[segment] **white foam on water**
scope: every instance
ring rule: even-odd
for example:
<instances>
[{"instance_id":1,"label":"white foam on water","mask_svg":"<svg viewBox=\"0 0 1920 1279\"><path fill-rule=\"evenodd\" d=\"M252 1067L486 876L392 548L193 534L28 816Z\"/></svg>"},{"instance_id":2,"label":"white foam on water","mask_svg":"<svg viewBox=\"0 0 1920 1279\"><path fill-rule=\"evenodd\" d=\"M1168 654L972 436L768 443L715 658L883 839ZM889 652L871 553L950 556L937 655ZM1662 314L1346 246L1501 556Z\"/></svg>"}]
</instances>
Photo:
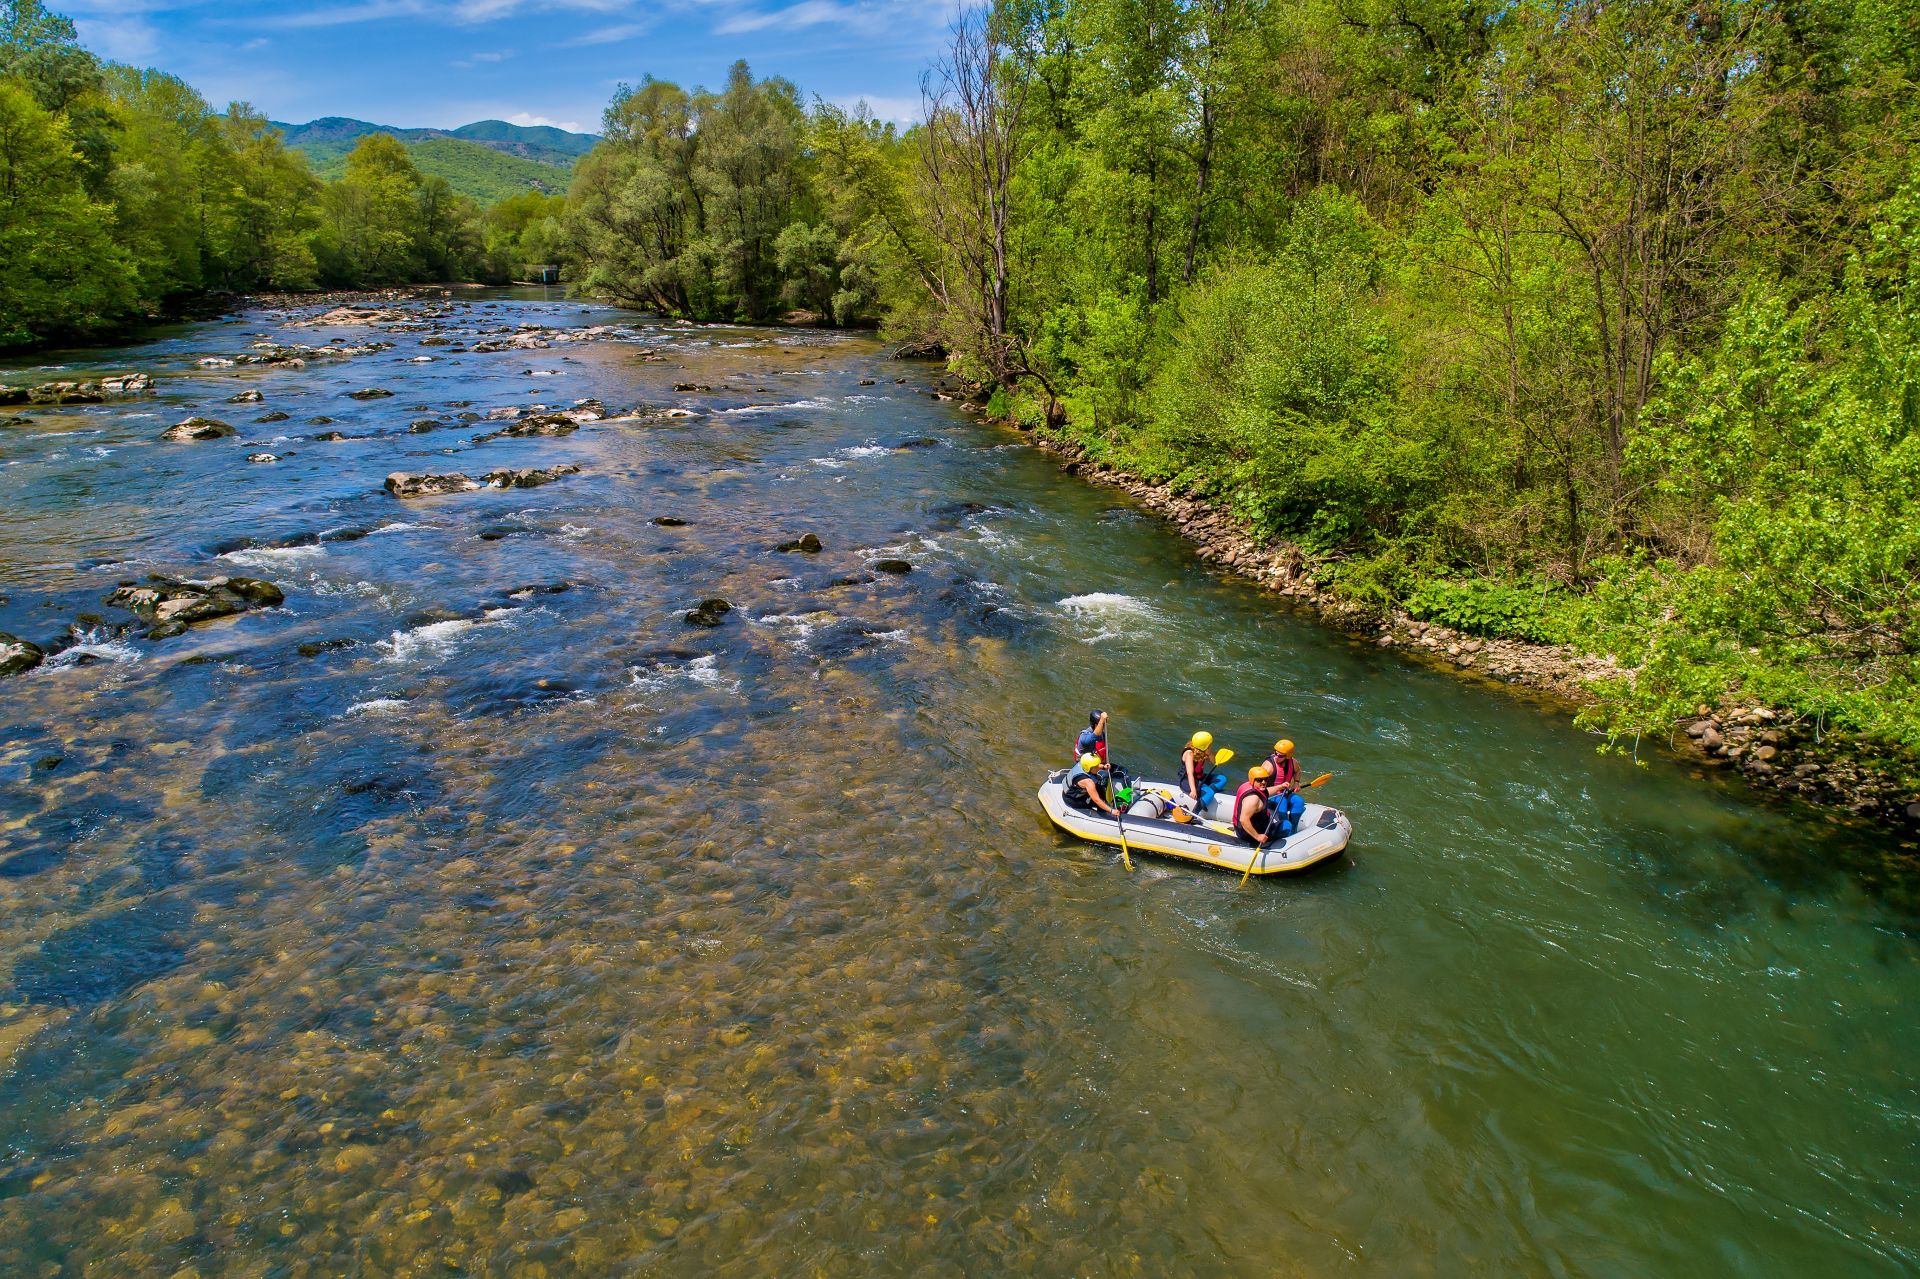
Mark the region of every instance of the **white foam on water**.
<instances>
[{"instance_id":1,"label":"white foam on water","mask_svg":"<svg viewBox=\"0 0 1920 1279\"><path fill-rule=\"evenodd\" d=\"M46 660L38 669L42 671L64 670L83 665L85 658L116 664L130 664L142 660L142 653L127 640L114 638L99 629L92 629L81 633L75 643Z\"/></svg>"},{"instance_id":2,"label":"white foam on water","mask_svg":"<svg viewBox=\"0 0 1920 1279\"><path fill-rule=\"evenodd\" d=\"M1076 637L1084 642L1097 643L1124 638L1126 632L1122 625L1126 621L1158 620L1160 614L1147 602L1134 596L1111 592L1094 592L1062 599L1057 607L1073 617L1084 627L1090 624L1092 628L1081 631Z\"/></svg>"},{"instance_id":3,"label":"white foam on water","mask_svg":"<svg viewBox=\"0 0 1920 1279\"><path fill-rule=\"evenodd\" d=\"M402 521L398 521L382 525L370 531L369 536L379 535L420 529L428 526Z\"/></svg>"},{"instance_id":4,"label":"white foam on water","mask_svg":"<svg viewBox=\"0 0 1920 1279\"><path fill-rule=\"evenodd\" d=\"M576 542L584 540L594 535L596 530L588 526L569 524L563 524L561 528L561 536L565 541Z\"/></svg>"},{"instance_id":5,"label":"white foam on water","mask_svg":"<svg viewBox=\"0 0 1920 1279\"><path fill-rule=\"evenodd\" d=\"M426 624L409 630L396 630L385 640L377 641L376 646L386 652L388 661L403 662L421 655L438 656L451 652L465 635L480 628L504 624L503 619L518 610L497 608L486 610L484 620L468 619L454 619Z\"/></svg>"},{"instance_id":6,"label":"white foam on water","mask_svg":"<svg viewBox=\"0 0 1920 1279\"><path fill-rule=\"evenodd\" d=\"M93 456L103 458L111 455L118 450L101 446L94 446L87 449L86 452Z\"/></svg>"},{"instance_id":7,"label":"white foam on water","mask_svg":"<svg viewBox=\"0 0 1920 1279\"><path fill-rule=\"evenodd\" d=\"M871 444L851 447L841 451L840 456L850 459L884 456L891 454L894 450L885 446Z\"/></svg>"},{"instance_id":8,"label":"white foam on water","mask_svg":"<svg viewBox=\"0 0 1920 1279\"><path fill-rule=\"evenodd\" d=\"M358 702L351 705L342 713L342 718L364 714L384 714L396 712L407 708L410 704L407 700L395 698L377 698Z\"/></svg>"},{"instance_id":9,"label":"white foam on water","mask_svg":"<svg viewBox=\"0 0 1920 1279\"><path fill-rule=\"evenodd\" d=\"M803 409L815 409L829 407L825 402L809 398L791 402L768 405L753 405L715 411L717 416L751 415Z\"/></svg>"},{"instance_id":10,"label":"white foam on water","mask_svg":"<svg viewBox=\"0 0 1920 1279\"><path fill-rule=\"evenodd\" d=\"M280 569L314 560L326 556L326 547L315 544L284 547L245 548L223 554L220 558L238 566L265 569Z\"/></svg>"},{"instance_id":11,"label":"white foam on water","mask_svg":"<svg viewBox=\"0 0 1920 1279\"><path fill-rule=\"evenodd\" d=\"M695 658L685 664L669 667L629 668L631 687L648 691L661 691L677 681L690 681L703 687L716 688L735 693L740 691L739 683L724 676L719 667L717 655L710 654Z\"/></svg>"},{"instance_id":12,"label":"white foam on water","mask_svg":"<svg viewBox=\"0 0 1920 1279\"><path fill-rule=\"evenodd\" d=\"M1138 616L1153 616L1158 612L1150 603L1137 597L1121 593L1109 592L1094 592L1062 598L1058 606L1071 612L1108 615L1119 614Z\"/></svg>"}]
</instances>

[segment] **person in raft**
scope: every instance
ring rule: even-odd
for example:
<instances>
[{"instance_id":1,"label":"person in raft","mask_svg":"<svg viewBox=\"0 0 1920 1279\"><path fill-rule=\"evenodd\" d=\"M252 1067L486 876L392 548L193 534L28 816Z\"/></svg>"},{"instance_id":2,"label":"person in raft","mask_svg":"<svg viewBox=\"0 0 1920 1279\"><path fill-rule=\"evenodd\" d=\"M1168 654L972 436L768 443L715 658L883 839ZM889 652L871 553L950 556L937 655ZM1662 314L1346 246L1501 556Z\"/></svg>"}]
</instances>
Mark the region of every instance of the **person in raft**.
<instances>
[{"instance_id":1,"label":"person in raft","mask_svg":"<svg viewBox=\"0 0 1920 1279\"><path fill-rule=\"evenodd\" d=\"M1063 798L1067 805L1088 812L1096 810L1118 818L1118 813L1104 795L1111 781L1108 767L1097 754L1089 752L1081 756L1075 767L1063 783Z\"/></svg>"},{"instance_id":2,"label":"person in raft","mask_svg":"<svg viewBox=\"0 0 1920 1279\"><path fill-rule=\"evenodd\" d=\"M1109 759L1106 735L1107 712L1095 709L1089 712L1089 727L1080 733L1076 742L1074 753L1075 758L1091 753L1097 755L1104 764Z\"/></svg>"},{"instance_id":3,"label":"person in raft","mask_svg":"<svg viewBox=\"0 0 1920 1279\"><path fill-rule=\"evenodd\" d=\"M1304 810L1304 798L1299 792L1299 765L1294 753L1294 743L1288 739L1280 739L1265 763L1272 769L1270 806L1282 838L1292 835L1297 829Z\"/></svg>"},{"instance_id":4,"label":"person in raft","mask_svg":"<svg viewBox=\"0 0 1920 1279\"><path fill-rule=\"evenodd\" d=\"M1226 778L1214 768L1211 750L1213 738L1210 732L1202 730L1194 733L1182 752L1178 772L1179 782L1185 793L1203 813L1216 794L1226 789Z\"/></svg>"},{"instance_id":5,"label":"person in raft","mask_svg":"<svg viewBox=\"0 0 1920 1279\"><path fill-rule=\"evenodd\" d=\"M1237 834L1246 842L1264 849L1275 835L1270 785L1275 772L1270 764L1262 762L1252 766L1248 772L1248 780L1238 788L1235 795L1233 825Z\"/></svg>"}]
</instances>

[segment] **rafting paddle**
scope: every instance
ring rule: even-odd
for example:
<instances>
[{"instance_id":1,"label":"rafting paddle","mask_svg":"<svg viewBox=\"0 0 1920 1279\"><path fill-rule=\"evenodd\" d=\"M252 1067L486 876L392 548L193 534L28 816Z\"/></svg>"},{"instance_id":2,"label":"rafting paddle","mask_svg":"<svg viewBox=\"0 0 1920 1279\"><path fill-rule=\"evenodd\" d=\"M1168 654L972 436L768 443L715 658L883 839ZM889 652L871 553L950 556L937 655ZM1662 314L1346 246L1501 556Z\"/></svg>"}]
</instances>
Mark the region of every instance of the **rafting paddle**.
<instances>
[{"instance_id":1,"label":"rafting paddle","mask_svg":"<svg viewBox=\"0 0 1920 1279\"><path fill-rule=\"evenodd\" d=\"M1111 731L1110 726L1106 731L1108 753L1109 779L1108 791L1109 801L1114 804L1114 814L1119 832L1124 866L1130 874L1133 869L1126 837L1123 810L1119 804L1118 785L1116 777L1112 769L1116 767L1112 761L1114 754L1111 741Z\"/></svg>"}]
</instances>

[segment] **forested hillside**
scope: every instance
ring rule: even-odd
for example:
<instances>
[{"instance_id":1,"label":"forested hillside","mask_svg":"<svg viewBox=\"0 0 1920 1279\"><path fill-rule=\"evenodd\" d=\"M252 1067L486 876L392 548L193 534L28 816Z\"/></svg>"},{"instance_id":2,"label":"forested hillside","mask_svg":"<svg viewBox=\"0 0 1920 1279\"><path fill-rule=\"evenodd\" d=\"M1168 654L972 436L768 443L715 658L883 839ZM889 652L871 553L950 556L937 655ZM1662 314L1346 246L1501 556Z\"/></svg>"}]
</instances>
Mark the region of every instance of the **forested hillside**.
<instances>
[{"instance_id":1,"label":"forested hillside","mask_svg":"<svg viewBox=\"0 0 1920 1279\"><path fill-rule=\"evenodd\" d=\"M571 179L571 170L517 156L451 137L438 137L402 143L409 159L422 176L445 180L455 193L487 205L527 191L551 195L565 194ZM327 181L343 176L352 147L346 143L314 144L301 148L310 158L317 174Z\"/></svg>"},{"instance_id":2,"label":"forested hillside","mask_svg":"<svg viewBox=\"0 0 1920 1279\"><path fill-rule=\"evenodd\" d=\"M488 204L528 191L556 195L566 191L575 159L591 150L596 138L544 126L518 126L495 120L478 122L452 130L390 128L344 117L330 117L298 125L277 124L291 148L305 153L320 176L331 181L343 175L346 157L362 138L384 132L402 143L422 176L444 178L457 194Z\"/></svg>"}]
</instances>

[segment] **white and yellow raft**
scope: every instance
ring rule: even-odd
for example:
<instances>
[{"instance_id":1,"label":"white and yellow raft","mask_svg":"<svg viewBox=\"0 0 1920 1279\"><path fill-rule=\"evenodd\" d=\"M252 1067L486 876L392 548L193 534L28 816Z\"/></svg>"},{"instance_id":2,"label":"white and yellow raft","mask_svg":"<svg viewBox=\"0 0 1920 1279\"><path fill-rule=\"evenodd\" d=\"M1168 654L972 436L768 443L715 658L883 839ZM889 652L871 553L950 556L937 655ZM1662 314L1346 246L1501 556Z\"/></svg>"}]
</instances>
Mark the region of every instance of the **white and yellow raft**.
<instances>
[{"instance_id":1,"label":"white and yellow raft","mask_svg":"<svg viewBox=\"0 0 1920 1279\"><path fill-rule=\"evenodd\" d=\"M1236 836L1230 825L1232 794L1215 796L1203 821L1181 822L1147 815L1125 816L1126 847L1132 852L1149 852L1256 875L1297 872L1335 857L1348 846L1352 824L1342 811L1320 804L1306 803L1298 830L1283 842L1275 841L1262 852ZM1061 786L1071 769L1061 769L1049 774L1037 794L1044 811L1057 826L1081 838L1118 847L1121 842L1119 822L1106 814L1067 806ZM1136 778L1134 786L1136 797L1144 790L1170 799L1176 792L1171 783Z\"/></svg>"}]
</instances>

